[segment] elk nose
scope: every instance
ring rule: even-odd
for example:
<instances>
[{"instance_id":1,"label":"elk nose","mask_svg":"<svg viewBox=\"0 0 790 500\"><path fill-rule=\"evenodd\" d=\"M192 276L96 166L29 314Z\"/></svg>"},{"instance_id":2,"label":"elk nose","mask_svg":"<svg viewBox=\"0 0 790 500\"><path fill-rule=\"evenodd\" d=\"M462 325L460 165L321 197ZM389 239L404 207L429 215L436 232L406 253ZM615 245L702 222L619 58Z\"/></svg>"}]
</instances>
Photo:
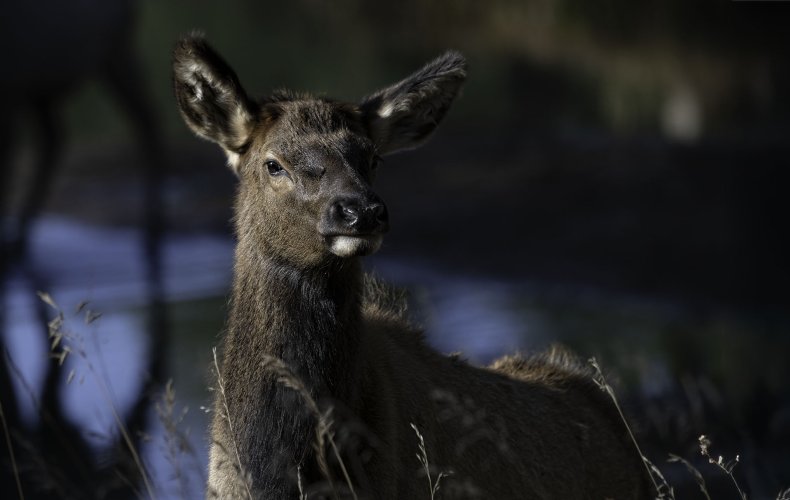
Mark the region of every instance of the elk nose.
<instances>
[{"instance_id":1,"label":"elk nose","mask_svg":"<svg viewBox=\"0 0 790 500\"><path fill-rule=\"evenodd\" d=\"M378 203L374 203L369 206L368 209L371 213L372 217L380 224L386 224L388 221L388 217L386 205L382 202Z\"/></svg>"},{"instance_id":2,"label":"elk nose","mask_svg":"<svg viewBox=\"0 0 790 500\"><path fill-rule=\"evenodd\" d=\"M352 226L356 225L359 220L360 212L358 205L350 201L344 200L336 203L336 211L340 217L347 225Z\"/></svg>"},{"instance_id":3,"label":"elk nose","mask_svg":"<svg viewBox=\"0 0 790 500\"><path fill-rule=\"evenodd\" d=\"M356 198L343 198L334 203L333 210L336 221L347 227L360 232L365 232L382 231L386 230L388 222L388 218L386 206L379 200L373 200L369 202Z\"/></svg>"}]
</instances>

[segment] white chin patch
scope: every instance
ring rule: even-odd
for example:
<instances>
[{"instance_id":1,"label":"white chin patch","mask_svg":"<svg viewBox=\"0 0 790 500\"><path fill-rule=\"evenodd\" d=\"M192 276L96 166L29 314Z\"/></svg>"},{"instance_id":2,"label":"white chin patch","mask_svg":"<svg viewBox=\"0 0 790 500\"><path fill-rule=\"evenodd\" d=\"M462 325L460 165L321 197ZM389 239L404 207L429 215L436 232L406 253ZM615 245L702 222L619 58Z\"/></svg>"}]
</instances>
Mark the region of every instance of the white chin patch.
<instances>
[{"instance_id":1,"label":"white chin patch","mask_svg":"<svg viewBox=\"0 0 790 500\"><path fill-rule=\"evenodd\" d=\"M366 236L362 237L350 236L337 236L331 237L329 248L330 252L339 257L347 257L369 255L377 251L381 245L383 238L380 234L375 236Z\"/></svg>"}]
</instances>

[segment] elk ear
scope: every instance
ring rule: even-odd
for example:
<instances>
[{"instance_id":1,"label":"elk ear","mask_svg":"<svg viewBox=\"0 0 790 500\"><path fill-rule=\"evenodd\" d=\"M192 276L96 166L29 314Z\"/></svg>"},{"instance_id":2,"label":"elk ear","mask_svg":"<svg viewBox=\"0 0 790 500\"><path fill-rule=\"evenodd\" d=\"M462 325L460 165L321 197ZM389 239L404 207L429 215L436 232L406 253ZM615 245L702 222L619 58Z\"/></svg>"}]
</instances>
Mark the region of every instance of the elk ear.
<instances>
[{"instance_id":1,"label":"elk ear","mask_svg":"<svg viewBox=\"0 0 790 500\"><path fill-rule=\"evenodd\" d=\"M368 126L369 133L381 154L389 153L418 146L430 136L444 116L458 93L466 77L466 60L460 53L451 51L435 59L413 74L398 83L374 93L363 100L361 108Z\"/></svg>"},{"instance_id":2,"label":"elk ear","mask_svg":"<svg viewBox=\"0 0 790 500\"><path fill-rule=\"evenodd\" d=\"M189 128L199 136L219 144L227 153L232 168L236 168L239 155L247 149L256 119L256 105L248 98L235 73L225 61L198 34L180 40L175 47L173 55L173 75L175 95L181 114Z\"/></svg>"}]
</instances>

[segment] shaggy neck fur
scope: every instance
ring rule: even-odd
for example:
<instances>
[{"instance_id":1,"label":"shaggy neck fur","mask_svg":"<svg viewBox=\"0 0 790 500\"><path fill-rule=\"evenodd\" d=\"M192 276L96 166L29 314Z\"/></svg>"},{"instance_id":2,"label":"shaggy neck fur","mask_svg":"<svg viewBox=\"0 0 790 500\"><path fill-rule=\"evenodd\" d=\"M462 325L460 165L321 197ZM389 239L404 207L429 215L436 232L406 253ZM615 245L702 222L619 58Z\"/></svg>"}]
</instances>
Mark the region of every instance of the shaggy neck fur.
<instances>
[{"instance_id":1,"label":"shaggy neck fur","mask_svg":"<svg viewBox=\"0 0 790 500\"><path fill-rule=\"evenodd\" d=\"M215 418L214 427L224 426L223 436L235 440L242 466L249 478L254 492L268 498L285 498L295 496L295 477L297 465L308 472L314 469L313 448L316 422L299 393L275 381L275 375L262 366L265 354L281 359L305 385L315 400L323 407L334 400L349 404L354 395L349 393L356 377L354 360L359 348L359 309L361 275L357 259L341 261L337 259L320 268L300 269L260 254L261 245L242 234L236 250L236 265L230 316L221 370L233 435L219 416ZM227 448L233 443L220 443Z\"/></svg>"}]
</instances>

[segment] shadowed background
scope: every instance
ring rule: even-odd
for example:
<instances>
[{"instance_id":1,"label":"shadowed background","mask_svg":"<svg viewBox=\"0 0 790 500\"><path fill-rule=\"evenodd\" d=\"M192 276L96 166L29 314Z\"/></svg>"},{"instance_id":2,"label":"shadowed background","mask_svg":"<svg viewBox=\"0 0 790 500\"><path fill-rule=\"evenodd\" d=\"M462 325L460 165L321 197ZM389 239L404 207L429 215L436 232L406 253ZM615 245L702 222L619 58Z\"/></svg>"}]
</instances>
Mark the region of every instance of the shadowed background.
<instances>
[{"instance_id":1,"label":"shadowed background","mask_svg":"<svg viewBox=\"0 0 790 500\"><path fill-rule=\"evenodd\" d=\"M565 343L585 357L596 356L611 372L648 454L684 498L697 488L683 467L664 463L668 452L693 460L705 474L716 498L736 498L720 471L697 459L696 437L711 435L714 453L741 457L736 473L752 498L771 498L790 483L790 406L786 221L790 114L787 7L767 2L494 1L405 1L374 4L360 1L227 2L25 2L12 0L0 23L0 40L11 54L0 87L8 102L1 132L3 245L0 385L3 409L26 497L86 496L192 498L202 490L207 417L198 409L209 401L211 350L223 325L233 246L229 222L234 180L219 149L190 135L177 114L170 81L170 50L178 36L199 28L237 72L250 95L260 96L282 86L352 101L397 80L449 47L462 51L469 59L469 79L461 96L432 140L420 150L387 158L376 187L389 206L392 228L379 254L367 262L377 274L410 290L415 317L426 327L428 340L442 352L461 351L473 362L485 363L508 351ZM72 351L62 365L50 358L46 323L56 312L36 297L36 290L46 290L62 310ZM3 439L0 482L3 491L15 492L13 467ZM142 475L117 428L122 420L147 472Z\"/></svg>"}]
</instances>

